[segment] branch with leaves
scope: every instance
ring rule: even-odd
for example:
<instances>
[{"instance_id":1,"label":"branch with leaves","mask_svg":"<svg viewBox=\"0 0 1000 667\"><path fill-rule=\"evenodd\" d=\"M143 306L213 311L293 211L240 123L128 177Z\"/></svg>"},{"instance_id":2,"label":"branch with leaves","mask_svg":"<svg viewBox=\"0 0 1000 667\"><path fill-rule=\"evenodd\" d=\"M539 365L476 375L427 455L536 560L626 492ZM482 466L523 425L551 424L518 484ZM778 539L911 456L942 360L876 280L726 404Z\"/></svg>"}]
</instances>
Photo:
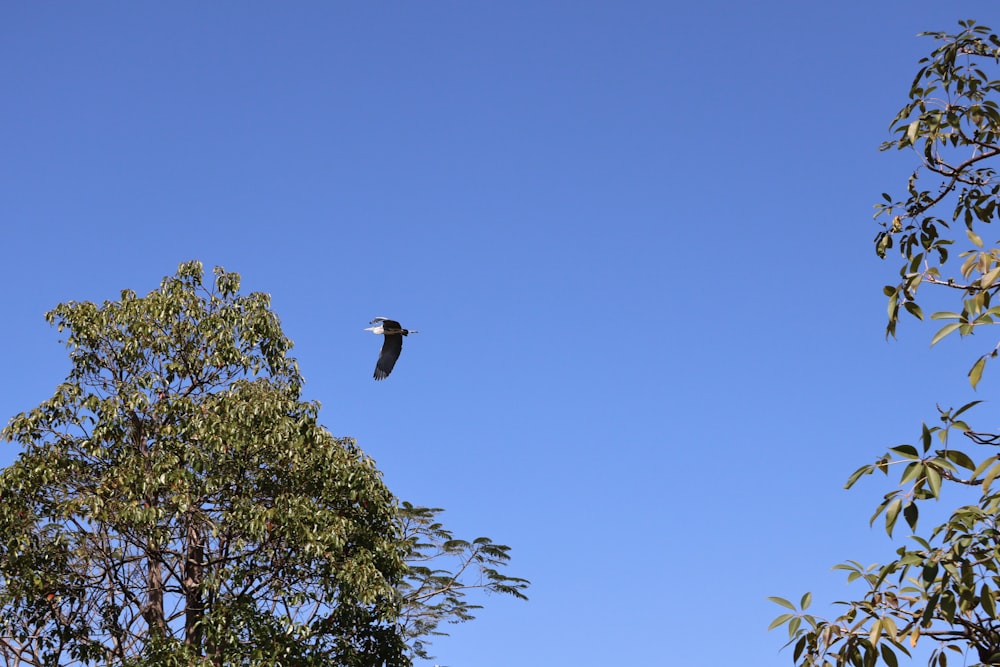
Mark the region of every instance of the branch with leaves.
<instances>
[{"instance_id":1,"label":"branch with leaves","mask_svg":"<svg viewBox=\"0 0 1000 667\"><path fill-rule=\"evenodd\" d=\"M898 284L884 287L888 302L887 336L895 336L901 308L918 319L924 318L916 297L922 283L961 289L961 308L932 314L931 319L951 320L932 337L932 345L956 331L962 336L972 335L976 329L997 323L1000 307L992 305L1000 284L1000 247L986 248L980 229L1000 216L1000 185L990 161L1000 154L1000 77L986 72L1000 63L1000 37L972 21L960 21L961 33L925 33L943 43L924 59L909 92L910 102L901 109L889 127L899 138L882 144L881 149L914 150L919 156L920 166L909 178L906 198L898 200L883 192L884 203L876 205L876 219L881 219L882 229L875 238L876 253L883 258L896 246L903 261ZM957 255L963 260L954 272L950 263L951 249L958 240L947 234L952 224L964 224L967 243ZM1000 345L981 356L969 371L971 385L977 386L987 360L1000 354ZM952 201L953 208L948 219L937 216L934 211Z\"/></svg>"},{"instance_id":2,"label":"branch with leaves","mask_svg":"<svg viewBox=\"0 0 1000 667\"><path fill-rule=\"evenodd\" d=\"M400 624L416 657L430 659L427 649L430 643L425 637L445 635L439 628L441 622L458 623L474 619L473 611L482 607L469 601L467 595L474 591L505 594L521 599L528 599L524 593L530 583L526 580L505 575L498 570L510 560L509 547L493 543L489 538L480 537L470 542L458 539L436 519L443 510L439 508L416 507L404 501L399 509L402 555L407 565L407 575L397 587L401 598Z\"/></svg>"},{"instance_id":3,"label":"branch with leaves","mask_svg":"<svg viewBox=\"0 0 1000 667\"><path fill-rule=\"evenodd\" d=\"M836 566L850 583L864 585L856 599L836 603L839 613L824 616L811 612L812 595L803 595L796 604L782 597L769 598L785 609L770 626L786 628L794 664L804 667L873 667L878 664L894 667L918 645L931 643L929 667L946 667L950 655L967 665L1000 665L1000 489L1000 452L985 447L1000 445L1000 434L973 430L967 422L967 413L981 402L973 401L955 410L939 409L939 426L923 424L917 444L899 444L849 476L847 487L876 472L897 478L870 518L871 525L881 519L890 538L903 523L913 534L888 562L865 567L852 559ZM876 252L884 259L894 247L902 260L898 283L883 288L888 300L887 336L895 336L902 310L920 320L925 317L916 297L924 284L943 289L938 293L961 301L957 307L933 313L929 318L946 323L931 337L932 346L957 331L964 338L1000 321L1000 306L993 305L1000 286L1000 241L989 247L983 238L1000 212L1000 184L992 164L1000 155L1000 37L972 21L961 21L958 34L926 33L939 44L922 63L909 91L909 100L890 124L897 137L881 148L914 150L920 164L908 180L904 199L883 194L875 216L882 226L875 239ZM920 506L926 501L953 501L947 520L921 534ZM995 343L974 363L967 376L974 389L980 383L987 361L1000 353L1000 343ZM964 234L952 234L951 227L964 226ZM952 259L957 245L958 264Z\"/></svg>"},{"instance_id":4,"label":"branch with leaves","mask_svg":"<svg viewBox=\"0 0 1000 667\"><path fill-rule=\"evenodd\" d=\"M978 492L975 502L958 507L945 523L932 529L928 538L911 536L917 548L900 547L890 563L865 567L851 560L834 567L848 573L848 582L862 581L868 586L862 599L838 603L847 609L835 618L824 618L807 612L812 595L804 594L798 606L783 598L769 598L789 610L773 620L771 629L786 625L797 665L875 665L879 659L891 667L898 665L898 653L908 656L921 639L936 642L929 665L945 666L948 654L974 649L984 664L1000 664L1000 616L996 613L1000 591L1000 492L993 488L1000 471L1000 455L991 454L977 463L967 453L949 447L949 433L970 433L969 427L959 416L980 402L974 401L954 411L940 410L941 426L922 425L919 445L903 444L892 448L878 460L853 472L845 487L850 488L865 475L899 469L897 488L886 494L869 521L873 523L882 516L887 534L892 536L901 516L911 531L918 531L920 502L943 499L945 485L954 484L959 495Z\"/></svg>"}]
</instances>

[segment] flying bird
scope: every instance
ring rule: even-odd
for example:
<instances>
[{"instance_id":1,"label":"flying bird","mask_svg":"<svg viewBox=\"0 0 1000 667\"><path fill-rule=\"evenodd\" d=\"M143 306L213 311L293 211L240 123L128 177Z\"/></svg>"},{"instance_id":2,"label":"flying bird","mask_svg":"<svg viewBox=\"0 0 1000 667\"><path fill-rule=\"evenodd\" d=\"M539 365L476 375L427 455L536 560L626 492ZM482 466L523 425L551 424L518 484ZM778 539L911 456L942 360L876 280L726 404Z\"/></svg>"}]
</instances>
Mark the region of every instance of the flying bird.
<instances>
[{"instance_id":1,"label":"flying bird","mask_svg":"<svg viewBox=\"0 0 1000 667\"><path fill-rule=\"evenodd\" d=\"M384 340L375 369L373 377L377 382L389 376L401 352L403 337L411 334L420 333L415 330L409 330L402 328L399 322L382 317L376 317L369 323L377 325L364 329L378 335L384 335Z\"/></svg>"}]
</instances>

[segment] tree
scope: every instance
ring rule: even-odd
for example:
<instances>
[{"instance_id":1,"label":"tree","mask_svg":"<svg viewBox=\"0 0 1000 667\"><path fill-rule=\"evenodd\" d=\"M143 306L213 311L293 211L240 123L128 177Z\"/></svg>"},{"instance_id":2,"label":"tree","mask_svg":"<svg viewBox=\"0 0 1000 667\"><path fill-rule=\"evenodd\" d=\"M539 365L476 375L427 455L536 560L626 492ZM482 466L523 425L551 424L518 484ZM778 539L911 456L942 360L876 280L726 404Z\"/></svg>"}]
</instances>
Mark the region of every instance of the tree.
<instances>
[{"instance_id":1,"label":"tree","mask_svg":"<svg viewBox=\"0 0 1000 667\"><path fill-rule=\"evenodd\" d=\"M864 588L858 599L841 603L844 612L830 619L807 612L812 597L807 592L797 605L783 598L770 598L789 610L776 618L770 627L786 626L796 665L894 665L919 644L931 644L929 664L944 667L950 654L965 664L1000 665L1000 484L1000 455L982 445L1000 445L1000 434L976 432L967 423L965 413L980 402L975 401L956 409L939 409L937 425L923 424L918 443L899 445L849 476L847 488L872 472L898 473L898 481L873 512L872 523L881 517L890 537L901 518L913 533L918 530L920 503L946 497L957 504L946 521L897 549L894 560L867 568L852 560L836 566ZM1000 247L986 247L981 234L1000 214L1000 186L993 165L1000 152L1000 81L996 75L1000 58L1000 37L972 21L961 21L958 34L926 33L940 44L921 62L906 103L890 125L897 138L884 144L881 149L909 149L917 155L920 164L907 183L905 200L885 194L875 213L882 227L875 239L876 253L885 259L894 248L902 259L898 284L883 288L888 300L887 336L894 336L902 311L923 320L917 292L926 284L936 289L935 298L959 301L951 310L936 312L929 317L945 323L931 339L933 345L955 331L964 338L996 322L1000 309L992 304L1000 287ZM979 384L988 360L998 355L999 345L985 352L967 372L973 388ZM964 225L964 236L953 232Z\"/></svg>"},{"instance_id":2,"label":"tree","mask_svg":"<svg viewBox=\"0 0 1000 667\"><path fill-rule=\"evenodd\" d=\"M118 302L60 304L46 316L66 336L73 368L50 400L11 419L1 436L24 447L14 464L0 472L0 655L8 665L405 665L424 650L419 638L437 626L407 627L405 614L423 610L434 620L461 620L473 606L463 598L464 591L478 587L521 596L527 582L497 574L495 580L466 586L455 572L457 606L431 613L442 591L421 600L406 594L427 575L407 562L421 552L414 537L403 532L412 511L437 512L398 504L373 463L350 438L336 438L318 423L318 404L300 400L302 377L266 294L239 295L239 275L216 268L214 284L206 287L200 262L188 262L145 298L125 289ZM487 556L474 552L481 571L506 562L508 548L485 540ZM432 530L426 544L439 544Z\"/></svg>"}]
</instances>

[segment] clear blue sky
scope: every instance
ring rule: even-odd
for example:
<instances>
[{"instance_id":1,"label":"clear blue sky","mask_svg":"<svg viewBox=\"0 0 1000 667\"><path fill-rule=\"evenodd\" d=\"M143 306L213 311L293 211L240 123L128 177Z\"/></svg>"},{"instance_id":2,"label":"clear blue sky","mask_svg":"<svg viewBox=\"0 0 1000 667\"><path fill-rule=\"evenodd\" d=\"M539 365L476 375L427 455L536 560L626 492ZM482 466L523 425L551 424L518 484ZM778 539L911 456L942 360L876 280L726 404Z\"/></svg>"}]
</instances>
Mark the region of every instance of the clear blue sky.
<instances>
[{"instance_id":1,"label":"clear blue sky","mask_svg":"<svg viewBox=\"0 0 1000 667\"><path fill-rule=\"evenodd\" d=\"M895 545L866 520L888 486L874 478L845 493L846 476L893 444L914 440L936 405L961 405L973 396L963 375L981 348L951 343L927 350L933 327L904 324L899 342L884 342L884 284L894 281L896 265L874 258L872 208L882 191L902 192L913 158L876 152L931 41L916 32L955 29L959 18L974 18L1000 30L996 2L791 2L540 1L420 2L6 3L0 10L0 218L3 231L0 421L47 398L69 369L65 352L41 315L60 301L116 299L122 287L145 293L188 258L240 272L246 289L270 292L306 378L305 397L323 402L323 420L334 434L356 436L400 498L446 509L445 520L461 536L487 535L514 548L511 573L533 580L530 603L491 597L480 616L433 645L440 663L457 667L527 665L717 665L719 651L746 667L791 664L781 634L764 631L778 611L764 597L815 590L817 605L852 594L830 566L846 558L888 560ZM381 340L361 330L378 314L417 329L390 379L377 384L370 378ZM1000 380L987 374L977 397L992 399ZM10 444L0 447L0 466L17 455Z\"/></svg>"}]
</instances>

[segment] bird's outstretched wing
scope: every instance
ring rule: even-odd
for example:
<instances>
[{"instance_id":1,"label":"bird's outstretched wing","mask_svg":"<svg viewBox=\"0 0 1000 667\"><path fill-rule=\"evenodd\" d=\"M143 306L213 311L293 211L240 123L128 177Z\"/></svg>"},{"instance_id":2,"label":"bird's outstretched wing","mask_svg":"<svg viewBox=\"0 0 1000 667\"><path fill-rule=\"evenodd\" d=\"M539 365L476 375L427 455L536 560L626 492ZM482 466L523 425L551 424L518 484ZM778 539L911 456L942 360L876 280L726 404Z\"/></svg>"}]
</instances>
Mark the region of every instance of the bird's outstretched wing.
<instances>
[{"instance_id":1,"label":"bird's outstretched wing","mask_svg":"<svg viewBox=\"0 0 1000 667\"><path fill-rule=\"evenodd\" d=\"M385 334L383 343L373 376L375 380L382 380L389 376L401 352L403 335L399 334Z\"/></svg>"}]
</instances>

